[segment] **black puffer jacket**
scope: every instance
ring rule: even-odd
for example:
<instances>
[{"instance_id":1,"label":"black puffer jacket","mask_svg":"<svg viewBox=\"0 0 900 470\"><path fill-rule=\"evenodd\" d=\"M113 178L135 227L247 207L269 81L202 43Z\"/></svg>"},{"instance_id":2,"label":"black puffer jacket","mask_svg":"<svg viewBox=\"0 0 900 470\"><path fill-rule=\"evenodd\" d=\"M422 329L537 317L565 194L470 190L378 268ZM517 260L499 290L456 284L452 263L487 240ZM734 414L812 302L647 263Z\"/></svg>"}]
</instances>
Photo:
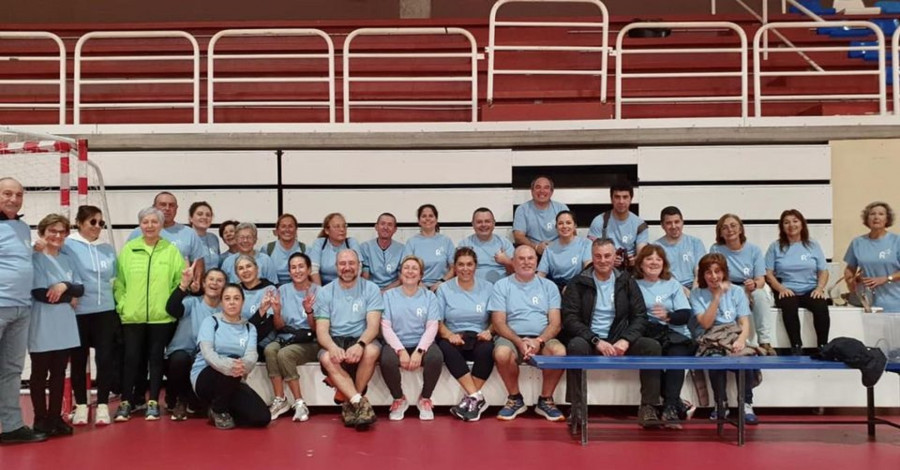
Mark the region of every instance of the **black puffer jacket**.
<instances>
[{"instance_id":1,"label":"black puffer jacket","mask_svg":"<svg viewBox=\"0 0 900 470\"><path fill-rule=\"evenodd\" d=\"M570 281L563 296L561 308L562 328L559 339L566 344L574 337L581 337L590 343L596 335L590 329L597 293L593 275L593 267L590 266ZM613 343L621 338L632 344L642 337L648 323L646 307L640 288L628 272L617 272L614 292L615 310L615 317L610 328L609 338L599 338Z\"/></svg>"}]
</instances>

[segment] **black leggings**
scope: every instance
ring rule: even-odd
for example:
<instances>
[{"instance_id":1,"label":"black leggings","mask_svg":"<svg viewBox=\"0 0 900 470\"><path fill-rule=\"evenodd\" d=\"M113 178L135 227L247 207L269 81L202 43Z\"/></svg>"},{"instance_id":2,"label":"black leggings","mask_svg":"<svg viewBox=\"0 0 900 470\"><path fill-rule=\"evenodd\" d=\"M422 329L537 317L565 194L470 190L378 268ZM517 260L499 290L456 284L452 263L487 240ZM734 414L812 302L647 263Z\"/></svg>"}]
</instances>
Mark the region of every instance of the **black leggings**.
<instances>
[{"instance_id":1,"label":"black leggings","mask_svg":"<svg viewBox=\"0 0 900 470\"><path fill-rule=\"evenodd\" d=\"M72 349L59 350L43 352L30 352L31 369L30 382L30 396L34 411L35 423L40 423L48 419L59 418L62 412L63 392L67 365ZM48 387L48 374L49 376L49 404L47 400L46 391Z\"/></svg>"},{"instance_id":2,"label":"black leggings","mask_svg":"<svg viewBox=\"0 0 900 470\"><path fill-rule=\"evenodd\" d=\"M420 398L430 399L436 385L440 377L443 361L441 350L433 343L424 354L421 360L421 367L423 371L423 385ZM399 355L389 347L383 347L381 351L380 369L385 383L394 399L399 399L403 397L401 382L400 365ZM416 348L406 348L407 353L412 354Z\"/></svg>"},{"instance_id":3,"label":"black leggings","mask_svg":"<svg viewBox=\"0 0 900 470\"><path fill-rule=\"evenodd\" d=\"M444 362L452 376L457 380L469 373L467 361L473 361L473 366L471 372L473 377L483 380L487 380L493 370L494 364L493 354L492 353L494 345L493 341L477 341L472 349L465 350L462 346L455 346L445 339L441 338L436 341L444 357Z\"/></svg>"},{"instance_id":4,"label":"black leggings","mask_svg":"<svg viewBox=\"0 0 900 470\"><path fill-rule=\"evenodd\" d=\"M193 354L183 350L179 350L171 353L168 358L166 375L167 377L167 402L170 401L174 405L177 399L188 405L195 410L198 408L199 402L191 386L190 379L190 373L195 357Z\"/></svg>"},{"instance_id":5,"label":"black leggings","mask_svg":"<svg viewBox=\"0 0 900 470\"><path fill-rule=\"evenodd\" d=\"M145 363L149 372L149 400L158 400L161 390L164 367L164 351L174 332L177 323L167 323L163 324L123 324L123 334L125 346L124 370L122 388L122 394L123 400L135 403L135 385L142 369L141 364Z\"/></svg>"},{"instance_id":6,"label":"black leggings","mask_svg":"<svg viewBox=\"0 0 900 470\"><path fill-rule=\"evenodd\" d=\"M119 315L114 311L106 311L97 313L76 315L77 320L81 347L73 349L72 356L71 381L76 403L81 404L88 404L87 389L87 378L86 371L90 347L95 348L97 400L97 404L107 404L114 373L114 344L116 332L120 324Z\"/></svg>"},{"instance_id":7,"label":"black leggings","mask_svg":"<svg viewBox=\"0 0 900 470\"><path fill-rule=\"evenodd\" d=\"M684 384L685 370L677 369L679 370L666 370L662 371L662 391L664 404L670 406L678 406L681 402L681 392ZM695 346L694 342L687 342L678 344L668 344L662 351L664 356L694 356Z\"/></svg>"},{"instance_id":8,"label":"black leggings","mask_svg":"<svg viewBox=\"0 0 900 470\"><path fill-rule=\"evenodd\" d=\"M822 346L828 343L828 338L830 326L830 317L826 299L817 299L810 297L811 292L801 295L779 299L776 294L775 305L781 309L784 325L792 347L802 346L798 309L803 306L813 314L813 321L817 339L817 346Z\"/></svg>"},{"instance_id":9,"label":"black leggings","mask_svg":"<svg viewBox=\"0 0 900 470\"><path fill-rule=\"evenodd\" d=\"M208 404L212 411L219 413L228 412L232 415L236 425L251 427L266 427L272 418L264 401L247 384L242 382L240 377L233 377L222 374L211 367L207 366L200 373L196 381L195 388L197 395L203 403Z\"/></svg>"},{"instance_id":10,"label":"black leggings","mask_svg":"<svg viewBox=\"0 0 900 470\"><path fill-rule=\"evenodd\" d=\"M727 404L727 396L726 392L727 376L725 370L709 370L708 373L713 390L715 403ZM753 400L753 387L756 371L754 370L733 370L732 373L736 374L741 373L745 373L745 389L743 392L737 389L737 393L744 393L745 401L746 404L752 404Z\"/></svg>"}]
</instances>

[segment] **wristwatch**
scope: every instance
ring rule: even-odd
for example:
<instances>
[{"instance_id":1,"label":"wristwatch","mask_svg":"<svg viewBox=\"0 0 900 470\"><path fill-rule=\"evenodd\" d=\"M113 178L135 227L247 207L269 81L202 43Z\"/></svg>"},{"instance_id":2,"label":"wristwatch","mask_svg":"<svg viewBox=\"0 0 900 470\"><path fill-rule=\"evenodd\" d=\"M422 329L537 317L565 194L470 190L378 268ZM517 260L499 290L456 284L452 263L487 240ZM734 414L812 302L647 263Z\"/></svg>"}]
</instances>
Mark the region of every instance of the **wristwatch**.
<instances>
[{"instance_id":1,"label":"wristwatch","mask_svg":"<svg viewBox=\"0 0 900 470\"><path fill-rule=\"evenodd\" d=\"M894 278L892 274L888 276L887 277L887 283L892 283L894 280Z\"/></svg>"},{"instance_id":2,"label":"wristwatch","mask_svg":"<svg viewBox=\"0 0 900 470\"><path fill-rule=\"evenodd\" d=\"M421 348L417 348L416 351L416 352L420 352L419 353L424 355L425 351L425 350Z\"/></svg>"},{"instance_id":3,"label":"wristwatch","mask_svg":"<svg viewBox=\"0 0 900 470\"><path fill-rule=\"evenodd\" d=\"M601 340L599 336L596 335L592 337L590 341L592 345L596 346L597 345L598 345Z\"/></svg>"},{"instance_id":4,"label":"wristwatch","mask_svg":"<svg viewBox=\"0 0 900 470\"><path fill-rule=\"evenodd\" d=\"M365 349L367 345L366 344L364 341L360 340L356 343L359 345L364 349Z\"/></svg>"}]
</instances>

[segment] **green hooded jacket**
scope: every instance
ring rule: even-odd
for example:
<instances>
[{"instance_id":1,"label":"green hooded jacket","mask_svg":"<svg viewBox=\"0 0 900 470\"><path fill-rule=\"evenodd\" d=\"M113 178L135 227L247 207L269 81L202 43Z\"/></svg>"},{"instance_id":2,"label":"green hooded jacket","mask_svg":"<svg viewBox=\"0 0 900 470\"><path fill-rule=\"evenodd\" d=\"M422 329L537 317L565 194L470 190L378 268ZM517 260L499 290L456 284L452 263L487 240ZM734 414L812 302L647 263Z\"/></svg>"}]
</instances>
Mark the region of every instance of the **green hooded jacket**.
<instances>
[{"instance_id":1,"label":"green hooded jacket","mask_svg":"<svg viewBox=\"0 0 900 470\"><path fill-rule=\"evenodd\" d=\"M126 243L119 254L117 262L117 275L114 285L114 293L116 308L123 324L162 324L175 322L176 319L168 314L165 307L170 294L179 286L182 271L187 267L184 259L176 246L164 239L160 239L154 247L148 246L141 236Z\"/></svg>"}]
</instances>

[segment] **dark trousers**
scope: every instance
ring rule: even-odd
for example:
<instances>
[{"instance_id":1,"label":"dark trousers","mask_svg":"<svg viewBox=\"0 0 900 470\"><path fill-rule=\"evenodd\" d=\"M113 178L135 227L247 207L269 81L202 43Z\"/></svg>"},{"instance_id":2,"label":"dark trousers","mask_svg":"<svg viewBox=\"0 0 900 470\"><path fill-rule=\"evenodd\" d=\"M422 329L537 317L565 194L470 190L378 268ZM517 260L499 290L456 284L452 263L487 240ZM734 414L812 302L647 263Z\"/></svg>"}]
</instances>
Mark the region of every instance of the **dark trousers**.
<instances>
[{"instance_id":1,"label":"dark trousers","mask_svg":"<svg viewBox=\"0 0 900 470\"><path fill-rule=\"evenodd\" d=\"M798 309L803 306L813 314L813 321L817 339L817 346L827 345L830 326L830 316L826 299L815 299L810 296L811 292L801 295L779 299L776 294L775 305L781 309L784 325L792 347L802 346Z\"/></svg>"},{"instance_id":2,"label":"dark trousers","mask_svg":"<svg viewBox=\"0 0 900 470\"><path fill-rule=\"evenodd\" d=\"M424 382L420 398L430 398L439 379L444 360L440 348L433 343L423 355L421 364ZM403 397L401 382L399 355L389 347L383 347L381 351L380 369L384 380L393 398L398 399ZM412 354L416 348L406 348L408 354Z\"/></svg>"},{"instance_id":3,"label":"dark trousers","mask_svg":"<svg viewBox=\"0 0 900 470\"><path fill-rule=\"evenodd\" d=\"M115 335L120 323L118 315L115 311L108 311L99 313L76 315L78 325L81 347L73 349L72 356L71 381L76 403L81 404L88 404L87 389L87 376L86 371L90 348L95 348L97 400L97 404L108 404L111 384L115 373L113 360Z\"/></svg>"},{"instance_id":4,"label":"dark trousers","mask_svg":"<svg viewBox=\"0 0 900 470\"><path fill-rule=\"evenodd\" d=\"M676 406L681 403L681 398L680 394L684 384L685 370L677 369L679 370L666 370L662 371L662 393L664 404L668 406ZM679 344L669 344L663 350L663 356L694 356L695 346L693 342L688 342Z\"/></svg>"},{"instance_id":5,"label":"dark trousers","mask_svg":"<svg viewBox=\"0 0 900 470\"><path fill-rule=\"evenodd\" d=\"M641 405L657 405L659 401L661 375L659 370L640 370L641 394ZM629 356L661 356L661 347L658 342L650 338L642 337L630 345L626 353ZM581 375L584 371L569 369L567 373L567 389L566 398L574 406L580 405L581 391ZM571 356L583 356L599 354L594 346L581 337L573 337L566 346L566 355Z\"/></svg>"},{"instance_id":6,"label":"dark trousers","mask_svg":"<svg viewBox=\"0 0 900 470\"><path fill-rule=\"evenodd\" d=\"M716 404L727 402L726 386L727 382L726 370L709 370L708 373L714 394L714 399ZM753 400L753 387L756 370L745 370L743 371L730 371L735 374L745 373L745 390L743 391L746 404L752 404ZM742 393L739 389L736 393Z\"/></svg>"},{"instance_id":7,"label":"dark trousers","mask_svg":"<svg viewBox=\"0 0 900 470\"><path fill-rule=\"evenodd\" d=\"M72 349L64 349L62 350L30 353L31 366L30 385L30 396L34 411L35 423L40 423L49 419L56 419L60 417L62 412L63 392L67 365ZM46 391L49 387L49 403Z\"/></svg>"},{"instance_id":8,"label":"dark trousers","mask_svg":"<svg viewBox=\"0 0 900 470\"><path fill-rule=\"evenodd\" d=\"M125 345L124 371L122 384L123 400L135 403L136 396L135 387L142 369L141 364L146 362L149 375L149 400L158 400L161 390L164 367L164 356L165 348L170 341L176 326L175 322L164 324L123 324L123 334Z\"/></svg>"},{"instance_id":9,"label":"dark trousers","mask_svg":"<svg viewBox=\"0 0 900 470\"><path fill-rule=\"evenodd\" d=\"M271 416L265 402L246 384L242 382L240 377L233 377L222 374L211 367L207 366L198 376L195 386L195 391L202 402L207 405L216 413L229 412L232 416L236 425L251 427L265 427L270 423Z\"/></svg>"},{"instance_id":10,"label":"dark trousers","mask_svg":"<svg viewBox=\"0 0 900 470\"><path fill-rule=\"evenodd\" d=\"M171 353L168 358L166 371L167 381L166 399L174 405L179 400L188 405L195 410L199 408L199 402L191 386L190 379L190 373L195 357L194 355L186 351L180 350Z\"/></svg>"},{"instance_id":11,"label":"dark trousers","mask_svg":"<svg viewBox=\"0 0 900 470\"><path fill-rule=\"evenodd\" d=\"M492 372L494 365L493 354L492 354L494 343L491 341L476 341L472 349L464 349L464 346L457 346L442 338L437 340L438 346L443 354L444 362L452 376L457 380L469 373L467 361L473 361L473 366L471 372L473 377L483 380L487 380Z\"/></svg>"}]
</instances>

